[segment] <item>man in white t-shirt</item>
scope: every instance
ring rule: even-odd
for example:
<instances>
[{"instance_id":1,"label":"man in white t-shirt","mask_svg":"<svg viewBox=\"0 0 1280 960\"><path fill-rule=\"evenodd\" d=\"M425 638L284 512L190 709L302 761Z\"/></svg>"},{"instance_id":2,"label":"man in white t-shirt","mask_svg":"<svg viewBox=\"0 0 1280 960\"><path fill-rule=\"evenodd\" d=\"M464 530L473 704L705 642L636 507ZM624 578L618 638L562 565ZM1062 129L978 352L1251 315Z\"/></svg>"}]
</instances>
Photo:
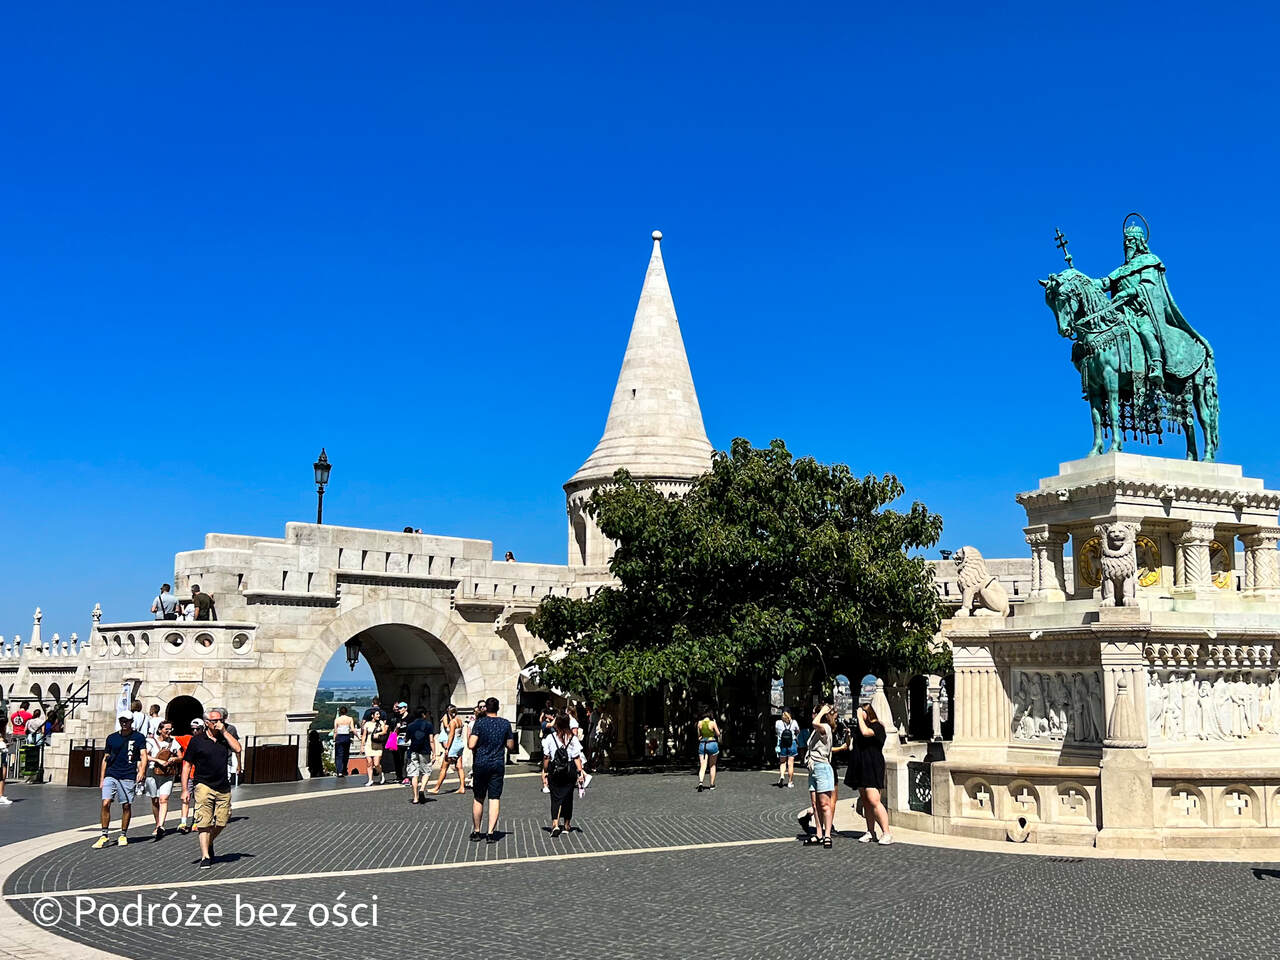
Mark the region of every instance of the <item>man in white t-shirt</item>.
<instances>
[{"instance_id":1,"label":"man in white t-shirt","mask_svg":"<svg viewBox=\"0 0 1280 960\"><path fill-rule=\"evenodd\" d=\"M163 721L160 715L160 705L153 703L151 706L140 730L144 736L150 738L156 735Z\"/></svg>"},{"instance_id":2,"label":"man in white t-shirt","mask_svg":"<svg viewBox=\"0 0 1280 960\"><path fill-rule=\"evenodd\" d=\"M175 776L179 773L182 751L181 746L173 736L172 724L166 719L159 723L156 733L147 739L147 774L145 782L145 791L151 802L156 825L152 835L158 839L164 836L164 823Z\"/></svg>"}]
</instances>

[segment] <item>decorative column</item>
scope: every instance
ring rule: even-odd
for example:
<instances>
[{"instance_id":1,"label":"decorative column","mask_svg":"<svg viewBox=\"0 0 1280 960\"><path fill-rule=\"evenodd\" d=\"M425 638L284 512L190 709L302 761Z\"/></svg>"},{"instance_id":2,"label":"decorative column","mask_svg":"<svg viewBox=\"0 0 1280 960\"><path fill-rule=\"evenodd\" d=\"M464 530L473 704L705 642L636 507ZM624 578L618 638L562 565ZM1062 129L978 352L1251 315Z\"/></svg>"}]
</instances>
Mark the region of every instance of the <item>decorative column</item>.
<instances>
[{"instance_id":1,"label":"decorative column","mask_svg":"<svg viewBox=\"0 0 1280 960\"><path fill-rule=\"evenodd\" d=\"M1106 727L1100 766L1101 831L1097 839L1097 846L1133 846L1136 840L1148 837L1156 844L1151 762L1148 749L1146 694L1146 666L1142 651L1149 625L1136 621L1141 615L1137 607L1101 608L1099 625L1114 635L1100 642L1100 659L1103 671L1104 714Z\"/></svg>"},{"instance_id":2,"label":"decorative column","mask_svg":"<svg viewBox=\"0 0 1280 960\"><path fill-rule=\"evenodd\" d=\"M1025 539L1032 549L1032 590L1028 601L1061 602L1066 600L1063 548L1069 536L1065 531L1051 529L1047 523L1024 528Z\"/></svg>"},{"instance_id":3,"label":"decorative column","mask_svg":"<svg viewBox=\"0 0 1280 960\"><path fill-rule=\"evenodd\" d=\"M952 707L954 722L953 746L1004 745L1008 743L1010 708L1001 671L994 662L992 647L988 643L976 642L952 633L950 637L956 678L955 697Z\"/></svg>"},{"instance_id":4,"label":"decorative column","mask_svg":"<svg viewBox=\"0 0 1280 960\"><path fill-rule=\"evenodd\" d=\"M1255 527L1243 534L1241 538L1245 548L1245 572L1244 593L1247 598L1268 600L1280 599L1280 563L1277 558L1277 546L1280 542L1280 527Z\"/></svg>"},{"instance_id":5,"label":"decorative column","mask_svg":"<svg viewBox=\"0 0 1280 960\"><path fill-rule=\"evenodd\" d=\"M1205 522L1189 522L1183 530L1174 536L1175 548L1175 591L1193 593L1213 590L1209 548L1214 536L1214 524Z\"/></svg>"}]
</instances>

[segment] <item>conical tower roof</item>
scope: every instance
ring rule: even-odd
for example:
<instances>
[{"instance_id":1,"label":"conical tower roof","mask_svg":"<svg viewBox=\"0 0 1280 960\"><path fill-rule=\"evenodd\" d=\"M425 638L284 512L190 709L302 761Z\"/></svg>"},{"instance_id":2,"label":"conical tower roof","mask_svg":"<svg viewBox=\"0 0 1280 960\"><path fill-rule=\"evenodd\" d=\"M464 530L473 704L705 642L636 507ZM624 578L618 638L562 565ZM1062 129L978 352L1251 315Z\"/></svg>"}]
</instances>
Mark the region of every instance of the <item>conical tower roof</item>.
<instances>
[{"instance_id":1,"label":"conical tower roof","mask_svg":"<svg viewBox=\"0 0 1280 960\"><path fill-rule=\"evenodd\" d=\"M691 479L710 470L712 447L707 437L661 253L661 232L653 231L653 248L603 435L592 454L566 484L566 489L609 479L618 468L625 468L638 477Z\"/></svg>"}]
</instances>

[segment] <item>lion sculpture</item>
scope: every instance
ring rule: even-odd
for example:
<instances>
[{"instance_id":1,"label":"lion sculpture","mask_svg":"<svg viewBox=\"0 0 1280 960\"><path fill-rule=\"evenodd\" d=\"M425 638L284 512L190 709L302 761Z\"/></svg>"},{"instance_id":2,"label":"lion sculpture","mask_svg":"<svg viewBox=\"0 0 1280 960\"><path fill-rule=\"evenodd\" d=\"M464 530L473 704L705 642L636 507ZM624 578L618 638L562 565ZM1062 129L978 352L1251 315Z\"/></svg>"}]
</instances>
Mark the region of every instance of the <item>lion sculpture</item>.
<instances>
[{"instance_id":1,"label":"lion sculpture","mask_svg":"<svg viewBox=\"0 0 1280 960\"><path fill-rule=\"evenodd\" d=\"M1132 605L1135 601L1138 573L1135 530L1131 524L1117 522L1094 526L1101 540L1100 559L1102 589L1101 606L1107 607Z\"/></svg>"},{"instance_id":2,"label":"lion sculpture","mask_svg":"<svg viewBox=\"0 0 1280 960\"><path fill-rule=\"evenodd\" d=\"M1006 617L1010 615L1010 605L1007 591L995 576L989 574L982 556L978 550L971 546L964 546L953 555L961 591L960 608L955 612L955 617L982 616Z\"/></svg>"}]
</instances>

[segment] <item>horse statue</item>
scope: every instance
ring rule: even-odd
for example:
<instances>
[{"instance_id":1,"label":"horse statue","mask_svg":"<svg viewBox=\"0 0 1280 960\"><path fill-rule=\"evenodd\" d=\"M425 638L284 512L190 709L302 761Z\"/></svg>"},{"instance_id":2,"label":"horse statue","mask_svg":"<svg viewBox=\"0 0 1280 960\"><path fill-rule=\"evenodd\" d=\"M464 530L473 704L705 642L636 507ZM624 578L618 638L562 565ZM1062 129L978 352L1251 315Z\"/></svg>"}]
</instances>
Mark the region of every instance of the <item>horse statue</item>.
<instances>
[{"instance_id":1,"label":"horse statue","mask_svg":"<svg viewBox=\"0 0 1280 960\"><path fill-rule=\"evenodd\" d=\"M1071 358L1080 373L1083 396L1090 404L1094 441L1089 456L1121 451L1125 434L1148 443L1153 436L1162 444L1165 428L1186 434L1186 460L1200 460L1195 429L1197 418L1204 437L1204 461L1214 461L1219 447L1218 422L1219 407L1213 349L1186 321L1169 294L1162 263L1147 251L1145 226L1127 226L1125 230L1126 263L1106 278L1094 279L1074 268L1067 253L1068 269L1039 281L1044 288L1046 303L1056 316L1059 335L1074 341ZM1059 247L1065 251L1065 240L1059 233ZM1109 448L1103 434L1110 432Z\"/></svg>"}]
</instances>

